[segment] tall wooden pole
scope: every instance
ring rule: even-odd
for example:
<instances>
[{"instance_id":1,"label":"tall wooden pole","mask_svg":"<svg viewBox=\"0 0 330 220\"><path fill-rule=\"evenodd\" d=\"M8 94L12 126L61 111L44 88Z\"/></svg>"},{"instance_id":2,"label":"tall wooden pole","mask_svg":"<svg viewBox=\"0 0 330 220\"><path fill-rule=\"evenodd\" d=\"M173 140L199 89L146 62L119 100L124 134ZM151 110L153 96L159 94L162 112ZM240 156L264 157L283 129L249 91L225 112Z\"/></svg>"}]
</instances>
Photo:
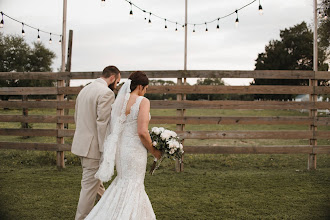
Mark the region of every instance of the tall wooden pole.
<instances>
[{"instance_id":1,"label":"tall wooden pole","mask_svg":"<svg viewBox=\"0 0 330 220\"><path fill-rule=\"evenodd\" d=\"M67 0L63 0L63 14L62 33L62 45L61 68L61 72L65 72L65 60L66 35L66 25L67 5ZM62 151L57 151L57 167L60 168L65 168L64 156L64 152ZM57 144L59 145L64 144L64 137L61 137L57 136ZM64 109L57 108L57 116L63 116L64 114ZM58 94L57 97L57 102L64 101L64 94ZM64 80L58 80L57 83L57 87L64 87ZM57 123L57 130L64 129L64 124L62 123Z\"/></svg>"},{"instance_id":2,"label":"tall wooden pole","mask_svg":"<svg viewBox=\"0 0 330 220\"><path fill-rule=\"evenodd\" d=\"M73 34L73 30L69 30L69 34L68 45L67 57L66 72L71 72L71 68L72 54L72 48ZM65 87L70 87L70 79L66 79L65 82ZM64 110L64 115L69 115L69 110L68 108ZM64 129L69 129L69 124L67 123L64 124ZM70 98L68 94L65 99L69 102Z\"/></svg>"},{"instance_id":3,"label":"tall wooden pole","mask_svg":"<svg viewBox=\"0 0 330 220\"><path fill-rule=\"evenodd\" d=\"M316 168L316 158L315 149L317 145L317 140L315 137L315 132L317 131L317 127L315 124L315 120L317 116L317 109L314 108L310 110L309 115L310 117L314 118L313 122L310 126L310 130L313 132L313 136L310 140L310 145L314 146L313 147L313 153L309 154L308 161L308 170L315 170ZM315 76L315 72L318 71L318 44L317 40L318 36L317 31L318 26L317 15L317 0L314 0L314 6L313 10L314 16L314 33L313 54L313 64L314 76ZM310 102L314 102L314 104L317 100L317 96L315 93L315 89L318 84L318 80L315 79L315 77L314 78L309 80L309 85L314 88L313 89L313 94L310 95L309 100Z\"/></svg>"}]
</instances>

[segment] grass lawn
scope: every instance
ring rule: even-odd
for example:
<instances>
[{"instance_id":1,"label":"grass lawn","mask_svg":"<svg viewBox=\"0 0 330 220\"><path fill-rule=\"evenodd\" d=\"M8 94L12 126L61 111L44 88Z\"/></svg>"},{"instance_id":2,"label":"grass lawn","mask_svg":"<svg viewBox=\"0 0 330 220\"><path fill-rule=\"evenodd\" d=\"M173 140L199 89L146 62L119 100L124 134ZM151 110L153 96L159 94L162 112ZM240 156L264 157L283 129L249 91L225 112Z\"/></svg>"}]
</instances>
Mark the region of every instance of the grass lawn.
<instances>
[{"instance_id":1,"label":"grass lawn","mask_svg":"<svg viewBox=\"0 0 330 220\"><path fill-rule=\"evenodd\" d=\"M158 219L309 219L330 219L330 155L318 155L318 169L314 171L306 171L307 155L185 155L185 170L182 174L174 172L174 162L168 160L164 162L154 176L146 175L145 183L146 189ZM55 168L55 152L0 150L0 219L74 219L75 212L80 190L81 168L77 157L67 152L67 166L64 170L60 171ZM152 160L149 155L148 170Z\"/></svg>"},{"instance_id":2,"label":"grass lawn","mask_svg":"<svg viewBox=\"0 0 330 220\"><path fill-rule=\"evenodd\" d=\"M185 156L185 170L182 174L174 172L174 162L168 160L164 162L154 176L146 175L145 183L146 189L158 219L300 219L330 219L330 155L317 155L317 162L318 169L314 171L307 171L307 155L189 155ZM74 219L77 204L79 196L81 175L82 169L78 158L69 152L65 152L66 166L65 170L57 170L55 166L56 162L56 152L5 150L0 150L0 219L48 219ZM252 110L187 110L186 115L231 116L304 116L308 115L297 111L275 110L266 110L262 111ZM308 130L308 126L292 125L235 125L187 125L185 130ZM186 140L184 144L195 145L275 145L308 144L308 140ZM0 136L0 141L56 143L54 137L33 137L26 139L14 136ZM56 115L54 110L30 110L29 115ZM175 110L152 110L151 115L176 115ZM55 124L32 123L33 128L55 128ZM21 123L1 123L0 128L19 128ZM4 111L0 109L0 114L22 114L17 110ZM330 145L330 139L317 140L319 145ZM320 126L318 130L330 130L330 127ZM152 162L152 157L148 156L148 170ZM170 129L175 129L175 125L162 125ZM73 138L65 138L66 143L70 143ZM74 129L74 125L70 124L70 129Z\"/></svg>"}]
</instances>

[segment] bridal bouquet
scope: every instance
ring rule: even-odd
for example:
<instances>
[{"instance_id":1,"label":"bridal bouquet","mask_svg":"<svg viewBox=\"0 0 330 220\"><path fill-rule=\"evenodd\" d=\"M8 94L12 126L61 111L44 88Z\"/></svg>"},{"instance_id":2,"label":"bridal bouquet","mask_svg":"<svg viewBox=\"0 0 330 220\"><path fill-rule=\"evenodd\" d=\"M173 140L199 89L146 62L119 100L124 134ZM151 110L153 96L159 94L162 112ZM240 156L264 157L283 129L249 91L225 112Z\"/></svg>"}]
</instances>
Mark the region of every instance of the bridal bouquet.
<instances>
[{"instance_id":1,"label":"bridal bouquet","mask_svg":"<svg viewBox=\"0 0 330 220\"><path fill-rule=\"evenodd\" d=\"M183 150L183 146L180 139L174 131L168 130L162 127L153 127L151 131L150 130L150 134L152 141L152 143L155 148L163 152L161 159L156 167L157 159L155 158L154 162L150 171L151 174L153 174L155 170L159 168L160 164L165 157L170 158L174 160L177 159L181 162L181 159L184 152Z\"/></svg>"}]
</instances>

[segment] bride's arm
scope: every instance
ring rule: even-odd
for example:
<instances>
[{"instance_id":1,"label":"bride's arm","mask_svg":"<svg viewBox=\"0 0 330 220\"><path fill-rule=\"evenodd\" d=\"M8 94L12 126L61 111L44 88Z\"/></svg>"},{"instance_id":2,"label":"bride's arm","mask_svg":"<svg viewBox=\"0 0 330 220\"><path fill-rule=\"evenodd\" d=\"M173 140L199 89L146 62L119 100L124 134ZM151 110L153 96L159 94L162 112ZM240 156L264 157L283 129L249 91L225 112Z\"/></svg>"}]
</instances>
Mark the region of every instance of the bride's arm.
<instances>
[{"instance_id":1,"label":"bride's arm","mask_svg":"<svg viewBox=\"0 0 330 220\"><path fill-rule=\"evenodd\" d=\"M141 102L139 112L137 123L138 127L138 134L143 145L158 159L162 158L161 157L161 151L160 151L153 147L151 137L150 137L148 129L149 121L150 102L148 99L144 98Z\"/></svg>"}]
</instances>

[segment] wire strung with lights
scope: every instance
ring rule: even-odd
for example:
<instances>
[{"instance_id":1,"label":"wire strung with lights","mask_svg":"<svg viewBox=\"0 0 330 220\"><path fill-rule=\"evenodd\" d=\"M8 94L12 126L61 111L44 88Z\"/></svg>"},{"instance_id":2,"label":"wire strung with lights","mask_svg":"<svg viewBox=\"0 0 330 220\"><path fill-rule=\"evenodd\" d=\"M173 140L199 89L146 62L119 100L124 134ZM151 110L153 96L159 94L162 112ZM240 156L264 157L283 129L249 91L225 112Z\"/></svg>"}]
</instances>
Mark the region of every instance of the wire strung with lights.
<instances>
[{"instance_id":1,"label":"wire strung with lights","mask_svg":"<svg viewBox=\"0 0 330 220\"><path fill-rule=\"evenodd\" d=\"M130 14L132 17L133 13L132 8L133 6L138 9L144 13L144 19L147 20L147 14L149 14L149 18L148 23L151 24L151 16L158 18L165 21L165 30L168 30L167 25L168 23L172 23L176 25L175 31L178 31L177 26L181 24L183 28L188 25L193 26L193 32L196 32L196 26L205 25L205 31L208 31L207 24L214 23L212 22L217 22L216 29L218 32L220 28L220 20L230 16L236 13L236 17L235 24L237 28L239 22L238 15L238 11L239 11L252 4L258 0L254 0L247 4L224 16L216 18L212 20L201 23L191 23L183 24L176 21L170 20L166 18L157 15L149 11L145 10L133 3L129 0L123 0L130 4ZM258 10L260 15L264 14L263 13L263 8L261 4L261 0L259 0L259 5ZM102 3L106 2L104 1L106 0L101 0Z\"/></svg>"},{"instance_id":2,"label":"wire strung with lights","mask_svg":"<svg viewBox=\"0 0 330 220\"><path fill-rule=\"evenodd\" d=\"M60 45L62 41L62 35L58 34L56 34L42 30L40 30L40 29L27 24L18 20L13 18L1 11L1 17L0 28L4 28L4 16L14 21L22 24L22 30L21 32L23 37L24 37L26 33L25 31L25 27L28 27L32 29L37 30L38 34L37 36L37 40L39 43L41 39L40 37L40 33L42 33L49 34L50 36L49 42L51 45L52 41L52 36L56 36L60 37L59 42Z\"/></svg>"}]
</instances>

